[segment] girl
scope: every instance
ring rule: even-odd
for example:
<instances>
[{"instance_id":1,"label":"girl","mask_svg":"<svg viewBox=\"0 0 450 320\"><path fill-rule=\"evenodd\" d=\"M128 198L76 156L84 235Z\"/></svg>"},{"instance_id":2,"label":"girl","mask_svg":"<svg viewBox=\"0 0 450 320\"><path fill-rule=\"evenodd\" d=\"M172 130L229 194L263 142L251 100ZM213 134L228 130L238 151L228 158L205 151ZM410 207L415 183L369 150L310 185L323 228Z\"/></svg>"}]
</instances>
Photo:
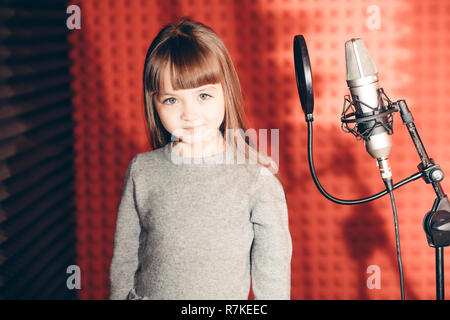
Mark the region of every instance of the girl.
<instances>
[{"instance_id":1,"label":"girl","mask_svg":"<svg viewBox=\"0 0 450 320\"><path fill-rule=\"evenodd\" d=\"M246 129L241 91L238 78L225 45L213 30L203 24L184 18L177 24L166 25L153 40L146 56L143 81L146 121L153 150L135 155L130 162L126 171L121 200L118 211L110 273L111 286L110 299L248 299L251 280L254 299L290 299L290 267L292 248L285 194L273 160L249 146L242 134Z\"/></svg>"}]
</instances>

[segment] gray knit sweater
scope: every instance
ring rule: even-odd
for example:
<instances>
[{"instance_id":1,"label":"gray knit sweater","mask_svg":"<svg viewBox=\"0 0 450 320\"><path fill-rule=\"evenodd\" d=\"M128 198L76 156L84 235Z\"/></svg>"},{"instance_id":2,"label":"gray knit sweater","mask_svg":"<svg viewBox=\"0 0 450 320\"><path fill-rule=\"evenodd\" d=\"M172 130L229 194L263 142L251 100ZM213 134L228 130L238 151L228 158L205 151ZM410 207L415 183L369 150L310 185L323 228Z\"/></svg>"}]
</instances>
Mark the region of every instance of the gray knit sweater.
<instances>
[{"instance_id":1,"label":"gray knit sweater","mask_svg":"<svg viewBox=\"0 0 450 320\"><path fill-rule=\"evenodd\" d=\"M171 142L161 148L138 154L132 158L126 171L116 223L113 254L110 269L110 299L198 299L247 300L251 283L255 299L290 299L290 280L292 248L285 194L282 186L276 178L260 164L236 161L235 153L229 149L222 153L201 158L186 158L178 155Z\"/></svg>"}]
</instances>

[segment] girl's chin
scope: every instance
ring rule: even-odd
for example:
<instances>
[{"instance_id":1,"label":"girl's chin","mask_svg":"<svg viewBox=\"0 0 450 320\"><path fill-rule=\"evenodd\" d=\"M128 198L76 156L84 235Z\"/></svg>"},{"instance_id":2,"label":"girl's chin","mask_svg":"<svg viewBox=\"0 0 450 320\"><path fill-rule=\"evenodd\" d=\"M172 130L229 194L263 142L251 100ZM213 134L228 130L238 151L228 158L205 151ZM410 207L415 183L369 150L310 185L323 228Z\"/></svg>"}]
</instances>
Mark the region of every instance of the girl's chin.
<instances>
[{"instance_id":1,"label":"girl's chin","mask_svg":"<svg viewBox=\"0 0 450 320\"><path fill-rule=\"evenodd\" d=\"M203 137L198 137L186 135L181 137L180 138L180 142L187 146L191 147L198 146L202 147L203 146L207 146L211 145L215 143L215 140L213 136Z\"/></svg>"},{"instance_id":2,"label":"girl's chin","mask_svg":"<svg viewBox=\"0 0 450 320\"><path fill-rule=\"evenodd\" d=\"M189 137L182 137L180 140L180 142L185 144L188 145L193 145L191 146L197 145L201 146L203 144L210 142L210 138L209 140L201 139L196 139Z\"/></svg>"},{"instance_id":3,"label":"girl's chin","mask_svg":"<svg viewBox=\"0 0 450 320\"><path fill-rule=\"evenodd\" d=\"M215 136L215 132L208 129L209 128L202 127L197 129L196 129L195 133L194 131L186 130L182 136L181 135L181 140L188 143L194 143L209 142L213 140Z\"/></svg>"},{"instance_id":4,"label":"girl's chin","mask_svg":"<svg viewBox=\"0 0 450 320\"><path fill-rule=\"evenodd\" d=\"M219 130L214 130L206 126L201 126L203 127L198 128L194 131L182 129L178 129L171 134L177 138L176 140L185 144L189 144L191 145L198 144L202 145L203 144L208 144L221 137L221 134ZM177 133L181 133L178 136Z\"/></svg>"}]
</instances>

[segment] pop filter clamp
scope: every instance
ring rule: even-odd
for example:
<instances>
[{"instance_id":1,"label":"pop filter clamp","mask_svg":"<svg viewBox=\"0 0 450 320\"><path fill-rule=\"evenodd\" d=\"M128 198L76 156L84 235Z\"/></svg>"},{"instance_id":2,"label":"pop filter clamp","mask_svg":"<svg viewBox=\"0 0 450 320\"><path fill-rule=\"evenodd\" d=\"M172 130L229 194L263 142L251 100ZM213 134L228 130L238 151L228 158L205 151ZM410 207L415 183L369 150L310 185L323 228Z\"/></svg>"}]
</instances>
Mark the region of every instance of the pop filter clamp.
<instances>
[{"instance_id":1,"label":"pop filter clamp","mask_svg":"<svg viewBox=\"0 0 450 320\"><path fill-rule=\"evenodd\" d=\"M358 140L370 134L372 128L364 125L368 123L377 123L378 119L385 118L382 122L389 133L392 134L393 113L399 110L404 124L407 128L421 161L418 166L419 172L408 177L393 185L394 190L408 183L421 178L428 184L432 185L437 197L431 209L424 217L423 226L429 246L435 248L436 266L436 300L445 300L444 279L444 247L450 246L450 203L440 184L444 177L443 171L428 155L417 131L412 114L404 100L393 102L386 96L382 88L379 88L380 98L379 103L381 107L372 113L363 116L356 119L354 107L355 103L364 103L360 101L352 101L350 96L346 95L344 99L344 105L341 117L342 129L353 134ZM387 194L387 189L374 195L360 199L350 200L339 199L331 195L321 186L314 167L313 150L313 120L314 100L312 75L309 57L305 40L303 35L295 35L294 40L294 56L296 80L298 91L308 128L308 161L311 175L316 186L323 196L332 202L343 205L352 205L364 203L377 199ZM363 126L364 130L355 130ZM388 103L384 107L383 100Z\"/></svg>"}]
</instances>

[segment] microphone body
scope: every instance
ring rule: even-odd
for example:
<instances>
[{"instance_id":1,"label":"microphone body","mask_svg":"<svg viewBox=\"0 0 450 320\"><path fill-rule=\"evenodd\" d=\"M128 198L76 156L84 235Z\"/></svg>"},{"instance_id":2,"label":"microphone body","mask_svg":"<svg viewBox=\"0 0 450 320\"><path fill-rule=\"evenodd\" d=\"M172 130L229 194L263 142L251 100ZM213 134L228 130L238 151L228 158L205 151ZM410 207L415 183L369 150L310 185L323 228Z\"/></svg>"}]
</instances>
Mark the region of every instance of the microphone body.
<instances>
[{"instance_id":1,"label":"microphone body","mask_svg":"<svg viewBox=\"0 0 450 320\"><path fill-rule=\"evenodd\" d=\"M392 149L392 141L390 133L386 130L385 117L375 117L384 111L383 100L379 92L379 84L378 73L361 39L351 39L345 43L346 55L347 77L347 84L351 94L355 108L355 117L357 121L357 129L360 136L364 139L364 143L367 151L372 157L378 161L378 165L382 178L385 182L392 180L392 175L388 161L388 157Z\"/></svg>"}]
</instances>

